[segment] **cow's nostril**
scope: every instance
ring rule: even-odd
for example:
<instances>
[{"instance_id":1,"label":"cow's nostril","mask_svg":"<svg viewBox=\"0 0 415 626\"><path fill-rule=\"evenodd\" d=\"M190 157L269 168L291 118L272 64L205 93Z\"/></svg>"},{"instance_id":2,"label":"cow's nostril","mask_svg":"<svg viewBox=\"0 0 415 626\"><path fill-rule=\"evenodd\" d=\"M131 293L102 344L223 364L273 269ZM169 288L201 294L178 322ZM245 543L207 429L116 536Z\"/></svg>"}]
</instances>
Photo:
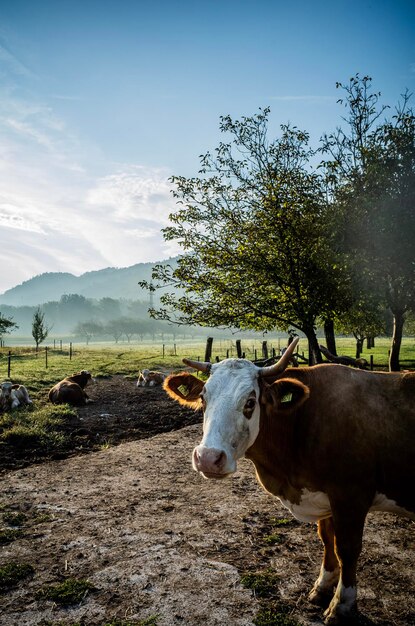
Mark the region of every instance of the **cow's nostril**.
<instances>
[{"instance_id":1,"label":"cow's nostril","mask_svg":"<svg viewBox=\"0 0 415 626\"><path fill-rule=\"evenodd\" d=\"M215 461L214 464L219 467L224 463L226 456L224 452L222 451L221 451L218 457Z\"/></svg>"}]
</instances>

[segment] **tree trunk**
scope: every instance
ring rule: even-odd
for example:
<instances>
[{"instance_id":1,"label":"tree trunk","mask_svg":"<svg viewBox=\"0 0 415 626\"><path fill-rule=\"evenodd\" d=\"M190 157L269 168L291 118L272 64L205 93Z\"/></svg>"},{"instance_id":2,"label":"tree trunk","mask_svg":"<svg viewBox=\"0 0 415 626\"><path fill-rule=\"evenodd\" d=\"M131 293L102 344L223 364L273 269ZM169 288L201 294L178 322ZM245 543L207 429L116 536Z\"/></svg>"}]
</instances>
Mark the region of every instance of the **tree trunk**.
<instances>
[{"instance_id":1,"label":"tree trunk","mask_svg":"<svg viewBox=\"0 0 415 626\"><path fill-rule=\"evenodd\" d=\"M303 332L305 333L308 340L309 356L309 365L314 365L322 362L322 358L317 338L314 327L306 328Z\"/></svg>"},{"instance_id":2,"label":"tree trunk","mask_svg":"<svg viewBox=\"0 0 415 626\"><path fill-rule=\"evenodd\" d=\"M403 311L395 311L394 314L393 332L392 343L389 362L389 371L400 371L400 366L399 357L402 338L405 316Z\"/></svg>"},{"instance_id":3,"label":"tree trunk","mask_svg":"<svg viewBox=\"0 0 415 626\"><path fill-rule=\"evenodd\" d=\"M364 338L357 338L356 336L356 359L359 359L363 350Z\"/></svg>"},{"instance_id":4,"label":"tree trunk","mask_svg":"<svg viewBox=\"0 0 415 626\"><path fill-rule=\"evenodd\" d=\"M337 356L336 346L336 342L334 330L334 323L333 319L326 319L324 322L324 330L326 342L326 346L330 353Z\"/></svg>"}]
</instances>

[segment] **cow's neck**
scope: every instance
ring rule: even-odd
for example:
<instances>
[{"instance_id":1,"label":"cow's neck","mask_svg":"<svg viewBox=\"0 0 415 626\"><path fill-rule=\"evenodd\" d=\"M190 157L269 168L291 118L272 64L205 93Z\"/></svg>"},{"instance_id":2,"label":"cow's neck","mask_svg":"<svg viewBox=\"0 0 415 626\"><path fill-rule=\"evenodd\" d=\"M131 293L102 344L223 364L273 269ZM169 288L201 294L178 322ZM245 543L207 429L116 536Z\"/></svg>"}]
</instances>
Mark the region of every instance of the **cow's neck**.
<instances>
[{"instance_id":1,"label":"cow's neck","mask_svg":"<svg viewBox=\"0 0 415 626\"><path fill-rule=\"evenodd\" d=\"M261 413L261 421L259 434L253 445L248 449L245 456L254 463L258 479L265 490L275 495L293 502L299 501L301 491L292 483L295 482L293 452L295 448L293 440L293 426L292 415L289 425L279 426L275 419L269 417L263 409Z\"/></svg>"}]
</instances>

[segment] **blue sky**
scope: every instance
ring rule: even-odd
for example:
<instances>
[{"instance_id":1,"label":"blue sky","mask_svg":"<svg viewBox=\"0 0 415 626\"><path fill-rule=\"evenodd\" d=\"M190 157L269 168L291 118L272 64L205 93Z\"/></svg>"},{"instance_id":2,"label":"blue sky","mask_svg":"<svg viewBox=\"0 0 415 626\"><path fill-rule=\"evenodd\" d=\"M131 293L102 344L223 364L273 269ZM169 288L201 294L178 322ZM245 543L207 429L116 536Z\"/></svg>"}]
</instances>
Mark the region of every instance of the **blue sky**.
<instances>
[{"instance_id":1,"label":"blue sky","mask_svg":"<svg viewBox=\"0 0 415 626\"><path fill-rule=\"evenodd\" d=\"M160 260L177 253L174 244L164 242L160 232L174 206L168 181L169 175L196 175L199 165L198 156L219 144L219 115L254 115L260 107L271 106L270 138L278 134L279 124L289 122L309 131L315 145L324 131L330 132L342 122L335 81L347 82L356 72L371 76L385 103L395 105L404 89L415 91L415 3L396 0L324 1L166 0L82 0L0 0L0 293L44 271L68 271L77 274L110 266L125 267L139 262Z\"/></svg>"}]
</instances>

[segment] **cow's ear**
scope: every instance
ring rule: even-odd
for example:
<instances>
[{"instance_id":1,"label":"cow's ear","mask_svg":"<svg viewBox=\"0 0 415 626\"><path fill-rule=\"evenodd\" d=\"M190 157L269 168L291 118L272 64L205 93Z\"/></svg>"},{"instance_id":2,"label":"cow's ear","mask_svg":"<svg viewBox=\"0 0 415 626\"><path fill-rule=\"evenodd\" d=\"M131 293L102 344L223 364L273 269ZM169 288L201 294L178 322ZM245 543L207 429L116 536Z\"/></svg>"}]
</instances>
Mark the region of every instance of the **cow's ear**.
<instances>
[{"instance_id":1,"label":"cow's ear","mask_svg":"<svg viewBox=\"0 0 415 626\"><path fill-rule=\"evenodd\" d=\"M168 395L181 404L197 409L201 407L201 401L200 394L204 386L204 382L193 375L183 372L182 373L169 375L164 381L163 386Z\"/></svg>"},{"instance_id":2,"label":"cow's ear","mask_svg":"<svg viewBox=\"0 0 415 626\"><path fill-rule=\"evenodd\" d=\"M309 388L298 380L289 378L284 378L276 381L270 385L264 385L261 396L261 402L269 406L274 410L286 412L291 412L299 408L308 398L310 394Z\"/></svg>"}]
</instances>

